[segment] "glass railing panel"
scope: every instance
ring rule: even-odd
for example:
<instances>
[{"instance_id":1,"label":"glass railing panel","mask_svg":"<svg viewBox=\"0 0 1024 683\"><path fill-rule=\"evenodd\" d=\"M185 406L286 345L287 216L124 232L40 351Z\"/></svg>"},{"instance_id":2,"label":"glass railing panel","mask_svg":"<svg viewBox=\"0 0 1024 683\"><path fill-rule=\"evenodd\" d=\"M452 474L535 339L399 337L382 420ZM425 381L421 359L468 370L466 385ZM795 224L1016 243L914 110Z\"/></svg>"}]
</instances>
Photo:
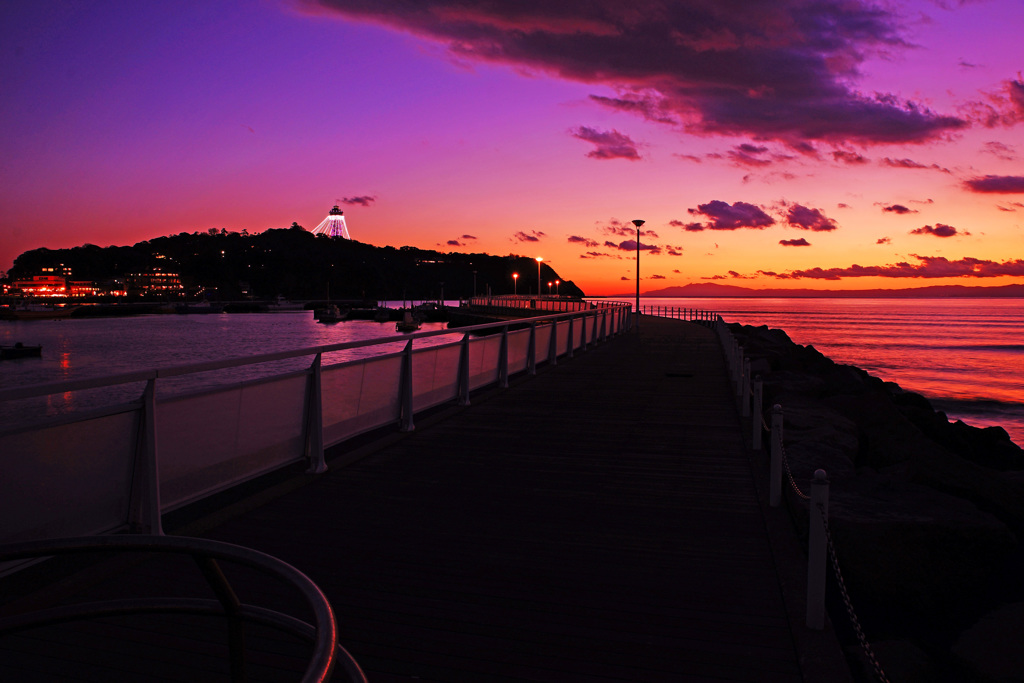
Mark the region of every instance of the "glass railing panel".
<instances>
[{"instance_id":1,"label":"glass railing panel","mask_svg":"<svg viewBox=\"0 0 1024 683\"><path fill-rule=\"evenodd\" d=\"M51 537L75 536L108 532L127 524L134 458L138 437L138 410L128 411L0 436L0 465L5 483L0 500L0 544Z\"/></svg>"},{"instance_id":2,"label":"glass railing panel","mask_svg":"<svg viewBox=\"0 0 1024 683\"><path fill-rule=\"evenodd\" d=\"M499 370L501 343L501 334L471 339L470 347L469 378L470 389L473 390L498 381L499 377Z\"/></svg>"},{"instance_id":3,"label":"glass railing panel","mask_svg":"<svg viewBox=\"0 0 1024 683\"><path fill-rule=\"evenodd\" d=\"M461 349L461 344L413 351L412 369L413 411L419 411L458 398L458 374Z\"/></svg>"},{"instance_id":4,"label":"glass railing panel","mask_svg":"<svg viewBox=\"0 0 1024 683\"><path fill-rule=\"evenodd\" d=\"M161 481L161 505L164 510L170 510L303 457L305 444L304 432L307 375L299 375L242 385L203 394L169 399L158 403L159 466Z\"/></svg>"},{"instance_id":5,"label":"glass railing panel","mask_svg":"<svg viewBox=\"0 0 1024 683\"><path fill-rule=\"evenodd\" d=\"M519 329L521 330L510 331L508 335L508 350L509 358L508 363L509 373L512 374L525 370L528 365L528 348L530 336L530 329Z\"/></svg>"},{"instance_id":6,"label":"glass railing panel","mask_svg":"<svg viewBox=\"0 0 1024 683\"><path fill-rule=\"evenodd\" d=\"M536 346L537 362L546 361L549 357L550 345L552 329L552 323L537 325L536 336Z\"/></svg>"},{"instance_id":7,"label":"glass railing panel","mask_svg":"<svg viewBox=\"0 0 1024 683\"><path fill-rule=\"evenodd\" d=\"M379 427L397 422L400 412L401 355L393 355L356 363L324 368L322 374L323 429L325 446L335 445L348 438Z\"/></svg>"}]
</instances>

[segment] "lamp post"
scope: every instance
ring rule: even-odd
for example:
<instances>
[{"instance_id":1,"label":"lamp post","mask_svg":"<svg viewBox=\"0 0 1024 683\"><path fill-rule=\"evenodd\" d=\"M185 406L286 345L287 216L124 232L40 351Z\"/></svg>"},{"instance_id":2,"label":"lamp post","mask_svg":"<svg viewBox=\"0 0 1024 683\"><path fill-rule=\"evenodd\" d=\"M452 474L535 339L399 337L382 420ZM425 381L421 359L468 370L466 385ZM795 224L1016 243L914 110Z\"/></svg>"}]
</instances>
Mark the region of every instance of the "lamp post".
<instances>
[{"instance_id":1,"label":"lamp post","mask_svg":"<svg viewBox=\"0 0 1024 683\"><path fill-rule=\"evenodd\" d=\"M554 281L555 287L555 297L559 296L558 292L559 288L560 280L555 279L557 280Z\"/></svg>"},{"instance_id":2,"label":"lamp post","mask_svg":"<svg viewBox=\"0 0 1024 683\"><path fill-rule=\"evenodd\" d=\"M514 295L517 295L517 283L519 275L518 273L513 273L512 275L514 282Z\"/></svg>"},{"instance_id":3,"label":"lamp post","mask_svg":"<svg viewBox=\"0 0 1024 683\"><path fill-rule=\"evenodd\" d=\"M538 299L541 295L541 263L544 259L541 257L535 257L538 265L538 276L537 274L538 282Z\"/></svg>"},{"instance_id":4,"label":"lamp post","mask_svg":"<svg viewBox=\"0 0 1024 683\"><path fill-rule=\"evenodd\" d=\"M549 281L548 284L548 295L552 295L551 294L553 287L553 281Z\"/></svg>"},{"instance_id":5,"label":"lamp post","mask_svg":"<svg viewBox=\"0 0 1024 683\"><path fill-rule=\"evenodd\" d=\"M641 233L640 228L645 222L644 220L636 219L631 222L636 226L637 232L636 245L637 243L636 266L636 311L637 331L639 331L640 303L640 235Z\"/></svg>"}]
</instances>

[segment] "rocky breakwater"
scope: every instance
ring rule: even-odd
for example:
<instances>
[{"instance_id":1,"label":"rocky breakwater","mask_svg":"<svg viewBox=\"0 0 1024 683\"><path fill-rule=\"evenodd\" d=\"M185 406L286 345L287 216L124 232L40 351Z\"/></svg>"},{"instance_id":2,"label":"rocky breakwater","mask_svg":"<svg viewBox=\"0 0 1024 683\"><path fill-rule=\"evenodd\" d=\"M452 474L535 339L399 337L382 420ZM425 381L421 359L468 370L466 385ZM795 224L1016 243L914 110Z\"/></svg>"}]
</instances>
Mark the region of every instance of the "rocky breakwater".
<instances>
[{"instance_id":1,"label":"rocky breakwater","mask_svg":"<svg viewBox=\"0 0 1024 683\"><path fill-rule=\"evenodd\" d=\"M847 588L864 629L891 681L1024 681L1024 453L1000 427L974 428L934 410L926 398L851 366L836 364L812 347L794 344L782 330L733 324L729 326L751 361L752 374L764 380L765 419L770 425L772 404L783 406L785 452L795 480L807 493L815 469L825 469L830 479L829 525ZM835 587L830 584L829 612L840 636L850 647L851 661L857 661L856 641ZM805 535L808 527L808 505L783 485L798 530Z\"/></svg>"}]
</instances>

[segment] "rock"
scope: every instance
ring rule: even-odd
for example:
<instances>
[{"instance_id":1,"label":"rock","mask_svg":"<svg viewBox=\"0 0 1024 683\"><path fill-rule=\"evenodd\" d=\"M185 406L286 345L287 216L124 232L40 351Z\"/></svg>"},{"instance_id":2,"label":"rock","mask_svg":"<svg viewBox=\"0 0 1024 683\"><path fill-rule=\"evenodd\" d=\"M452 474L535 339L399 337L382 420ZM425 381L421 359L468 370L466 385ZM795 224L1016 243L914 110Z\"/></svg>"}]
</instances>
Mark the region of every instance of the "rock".
<instances>
[{"instance_id":1,"label":"rock","mask_svg":"<svg viewBox=\"0 0 1024 683\"><path fill-rule=\"evenodd\" d=\"M928 620L954 616L987 598L990 579L995 576L1016 547L1016 538L1006 525L968 502L928 488L882 475L863 473L851 479L831 478L829 514L830 526L839 562L855 605L866 600L878 611L901 617L901 613L912 613Z\"/></svg>"},{"instance_id":2,"label":"rock","mask_svg":"<svg viewBox=\"0 0 1024 683\"><path fill-rule=\"evenodd\" d=\"M908 640L887 640L870 643L871 648L887 679L895 683L933 683L941 679L939 665L924 651ZM858 646L856 652L852 652L853 658L863 663L862 680L876 680L874 668L867 660Z\"/></svg>"},{"instance_id":3,"label":"rock","mask_svg":"<svg viewBox=\"0 0 1024 683\"><path fill-rule=\"evenodd\" d=\"M985 615L961 635L952 648L952 652L972 670L990 680L1002 683L1019 683L1024 681L1024 643L1021 638L1024 633L1024 601L1005 605Z\"/></svg>"}]
</instances>

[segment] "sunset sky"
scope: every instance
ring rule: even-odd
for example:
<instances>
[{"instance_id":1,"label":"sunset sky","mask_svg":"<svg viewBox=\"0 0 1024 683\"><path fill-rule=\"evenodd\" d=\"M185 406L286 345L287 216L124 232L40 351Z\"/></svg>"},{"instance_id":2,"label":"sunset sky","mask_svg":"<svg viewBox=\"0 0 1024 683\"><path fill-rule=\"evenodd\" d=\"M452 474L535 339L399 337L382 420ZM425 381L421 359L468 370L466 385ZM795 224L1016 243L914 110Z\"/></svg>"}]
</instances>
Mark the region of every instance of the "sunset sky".
<instances>
[{"instance_id":1,"label":"sunset sky","mask_svg":"<svg viewBox=\"0 0 1024 683\"><path fill-rule=\"evenodd\" d=\"M25 249L134 243L162 235L219 228L256 232L298 223L312 230L340 200L353 238L372 244L540 257L590 295L629 293L635 285L635 219L643 219L641 291L705 281L746 286L855 289L1024 283L1024 6L1022 0L944 0L883 3L852 0L476 0L170 0L34 0L0 5L0 271Z\"/></svg>"}]
</instances>

